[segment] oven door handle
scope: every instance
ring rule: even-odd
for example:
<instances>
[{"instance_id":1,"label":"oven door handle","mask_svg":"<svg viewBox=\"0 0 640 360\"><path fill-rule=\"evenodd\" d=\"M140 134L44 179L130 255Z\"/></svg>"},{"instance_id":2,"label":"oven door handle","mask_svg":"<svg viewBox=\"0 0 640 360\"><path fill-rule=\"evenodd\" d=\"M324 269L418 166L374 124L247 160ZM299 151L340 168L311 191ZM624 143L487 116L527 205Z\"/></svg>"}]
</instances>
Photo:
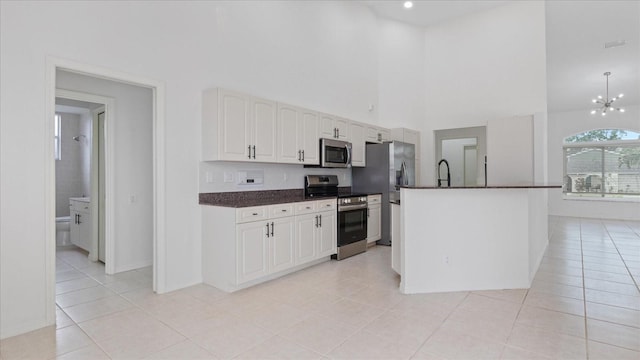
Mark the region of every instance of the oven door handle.
<instances>
[{"instance_id":1,"label":"oven door handle","mask_svg":"<svg viewBox=\"0 0 640 360\"><path fill-rule=\"evenodd\" d=\"M340 205L338 211L339 212L354 210L363 209L365 209L369 206L366 204L358 204L356 205Z\"/></svg>"}]
</instances>

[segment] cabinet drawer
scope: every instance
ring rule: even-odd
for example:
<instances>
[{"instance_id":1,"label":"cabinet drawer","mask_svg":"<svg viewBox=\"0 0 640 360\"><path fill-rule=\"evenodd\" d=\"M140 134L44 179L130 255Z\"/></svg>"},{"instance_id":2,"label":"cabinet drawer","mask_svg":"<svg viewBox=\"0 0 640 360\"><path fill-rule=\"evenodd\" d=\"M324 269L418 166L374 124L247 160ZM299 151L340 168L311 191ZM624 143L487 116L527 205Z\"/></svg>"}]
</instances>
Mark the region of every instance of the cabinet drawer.
<instances>
[{"instance_id":1,"label":"cabinet drawer","mask_svg":"<svg viewBox=\"0 0 640 360\"><path fill-rule=\"evenodd\" d=\"M70 200L69 205L70 207L70 211L83 212L85 213L90 212L90 203L87 202Z\"/></svg>"},{"instance_id":2,"label":"cabinet drawer","mask_svg":"<svg viewBox=\"0 0 640 360\"><path fill-rule=\"evenodd\" d=\"M269 219L268 206L260 206L258 207L253 207L241 208L236 210L236 223L242 223Z\"/></svg>"},{"instance_id":3,"label":"cabinet drawer","mask_svg":"<svg viewBox=\"0 0 640 360\"><path fill-rule=\"evenodd\" d=\"M292 216L294 215L294 206L292 203L289 203L285 204L273 205L269 207L269 213L270 218L279 218L283 217Z\"/></svg>"},{"instance_id":4,"label":"cabinet drawer","mask_svg":"<svg viewBox=\"0 0 640 360\"><path fill-rule=\"evenodd\" d=\"M317 201L307 201L306 202L302 202L294 203L294 210L296 215L306 214L316 212Z\"/></svg>"},{"instance_id":5,"label":"cabinet drawer","mask_svg":"<svg viewBox=\"0 0 640 360\"><path fill-rule=\"evenodd\" d=\"M337 205L337 201L334 199L330 199L332 200L324 200L316 201L317 211L323 211L336 210Z\"/></svg>"},{"instance_id":6,"label":"cabinet drawer","mask_svg":"<svg viewBox=\"0 0 640 360\"><path fill-rule=\"evenodd\" d=\"M376 194L378 195L369 195L367 198L368 204L369 206L377 204L380 204L382 199L380 194Z\"/></svg>"}]
</instances>

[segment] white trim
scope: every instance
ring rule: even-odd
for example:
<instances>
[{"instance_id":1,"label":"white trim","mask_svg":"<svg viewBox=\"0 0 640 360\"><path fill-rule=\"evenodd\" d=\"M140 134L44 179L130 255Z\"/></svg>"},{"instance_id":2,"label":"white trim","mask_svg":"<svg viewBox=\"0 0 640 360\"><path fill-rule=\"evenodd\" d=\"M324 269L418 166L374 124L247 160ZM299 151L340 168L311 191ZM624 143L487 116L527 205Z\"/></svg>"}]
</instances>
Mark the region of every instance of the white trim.
<instances>
[{"instance_id":1,"label":"white trim","mask_svg":"<svg viewBox=\"0 0 640 360\"><path fill-rule=\"evenodd\" d=\"M46 255L45 259L46 297L46 318L47 324L55 324L55 177L55 161L52 156L53 148L53 123L49 116L55 112L56 70L58 69L125 83L150 88L153 94L153 199L153 290L158 293L166 293L166 267L165 195L165 86L163 82L113 70L93 65L80 63L47 55L46 64L45 115L45 162L46 166L44 179L45 195L45 216L46 222L44 238Z\"/></svg>"}]
</instances>

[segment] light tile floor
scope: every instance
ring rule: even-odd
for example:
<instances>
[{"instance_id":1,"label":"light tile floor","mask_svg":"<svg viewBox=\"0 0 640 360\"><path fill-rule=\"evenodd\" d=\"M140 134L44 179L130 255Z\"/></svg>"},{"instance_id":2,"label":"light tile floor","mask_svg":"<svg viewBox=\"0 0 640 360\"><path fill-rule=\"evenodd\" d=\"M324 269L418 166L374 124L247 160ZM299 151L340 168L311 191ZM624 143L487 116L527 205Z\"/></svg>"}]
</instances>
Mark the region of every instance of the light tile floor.
<instances>
[{"instance_id":1,"label":"light tile floor","mask_svg":"<svg viewBox=\"0 0 640 360\"><path fill-rule=\"evenodd\" d=\"M75 249L59 250L57 266L57 325L0 341L0 355L3 360L21 358L44 359L214 359L218 358L363 359L640 359L640 223L569 218L550 218L550 244L530 290L479 291L405 296L398 292L399 279L390 268L390 247L373 247L367 253L339 262L331 261L231 295L204 284L162 295L151 292L151 269L147 268L111 276L105 275L103 266L88 261L85 254Z\"/></svg>"}]
</instances>

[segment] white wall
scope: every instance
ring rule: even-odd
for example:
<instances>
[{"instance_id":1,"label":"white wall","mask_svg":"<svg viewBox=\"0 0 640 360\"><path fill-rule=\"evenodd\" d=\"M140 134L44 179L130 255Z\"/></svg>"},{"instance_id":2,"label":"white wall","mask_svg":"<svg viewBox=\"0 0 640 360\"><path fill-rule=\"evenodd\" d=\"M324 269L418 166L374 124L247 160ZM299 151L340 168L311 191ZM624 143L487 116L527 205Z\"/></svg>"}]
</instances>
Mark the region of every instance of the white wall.
<instances>
[{"instance_id":1,"label":"white wall","mask_svg":"<svg viewBox=\"0 0 640 360\"><path fill-rule=\"evenodd\" d=\"M201 97L202 90L213 87L225 87L362 121L377 122L377 111L368 112L369 104L387 103L389 113L402 95L387 102L378 99L388 93L379 91L378 73L394 74L380 68L378 59L389 42L381 43L377 18L369 8L353 2L226 1L206 2L1 2L0 7L0 160L2 167L0 178L1 205L0 210L0 338L48 325L45 312L53 306L45 301L46 288L44 238L48 220L43 209L47 185L43 181L46 167L45 130L50 120L45 108L46 57L52 56L160 81L166 86L166 100L163 105L166 119L166 278L165 287L168 291L201 282L200 255L201 248L200 209L198 204L199 178ZM119 185L122 196L139 192L127 181ZM402 48L412 52L410 42ZM57 19L55 26L51 26L51 19Z\"/></svg>"},{"instance_id":2,"label":"white wall","mask_svg":"<svg viewBox=\"0 0 640 360\"><path fill-rule=\"evenodd\" d=\"M563 184L563 142L566 137L594 129L612 128L629 129L640 133L640 106L634 106L625 106L626 113L609 113L604 120L601 116L591 115L588 108L581 111L561 112L549 114L548 129L548 149L549 183ZM549 212L552 215L612 219L640 220L640 202L625 202L610 200L585 200L563 199L562 189L554 189L549 192Z\"/></svg>"},{"instance_id":3,"label":"white wall","mask_svg":"<svg viewBox=\"0 0 640 360\"><path fill-rule=\"evenodd\" d=\"M379 102L378 113L380 125L390 128L405 127L415 129L425 121L426 105L424 99L425 73L425 61L426 49L424 29L388 20L379 19L378 74L379 78L378 86Z\"/></svg>"},{"instance_id":4,"label":"white wall","mask_svg":"<svg viewBox=\"0 0 640 360\"><path fill-rule=\"evenodd\" d=\"M421 130L422 158L422 182L428 184L435 184L435 167L433 130L487 125L489 120L546 112L546 79L545 22L544 1L523 1L514 3L431 27L426 30L426 92L424 100L427 106L426 119L417 130Z\"/></svg>"},{"instance_id":5,"label":"white wall","mask_svg":"<svg viewBox=\"0 0 640 360\"><path fill-rule=\"evenodd\" d=\"M58 70L56 77L56 88L113 98L115 102L112 124L106 124L113 136L114 143L113 174L114 203L111 204L115 216L113 220L114 232L114 267L116 272L120 272L151 265L153 244L153 220L152 135L152 93L150 89ZM91 152L86 144L87 152ZM135 196L135 202L130 198Z\"/></svg>"}]
</instances>

